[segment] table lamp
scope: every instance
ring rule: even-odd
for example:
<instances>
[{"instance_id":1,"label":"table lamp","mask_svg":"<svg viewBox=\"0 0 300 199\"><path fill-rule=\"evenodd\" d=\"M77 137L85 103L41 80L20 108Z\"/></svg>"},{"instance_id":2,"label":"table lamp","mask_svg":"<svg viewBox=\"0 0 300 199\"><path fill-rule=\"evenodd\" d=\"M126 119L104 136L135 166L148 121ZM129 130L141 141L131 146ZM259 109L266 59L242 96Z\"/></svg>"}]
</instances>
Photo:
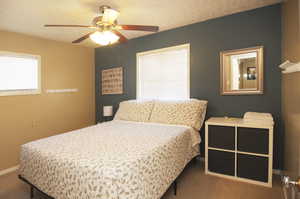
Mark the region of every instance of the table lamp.
<instances>
[{"instance_id":1,"label":"table lamp","mask_svg":"<svg viewBox=\"0 0 300 199\"><path fill-rule=\"evenodd\" d=\"M103 106L103 116L104 118L113 116L113 106Z\"/></svg>"}]
</instances>

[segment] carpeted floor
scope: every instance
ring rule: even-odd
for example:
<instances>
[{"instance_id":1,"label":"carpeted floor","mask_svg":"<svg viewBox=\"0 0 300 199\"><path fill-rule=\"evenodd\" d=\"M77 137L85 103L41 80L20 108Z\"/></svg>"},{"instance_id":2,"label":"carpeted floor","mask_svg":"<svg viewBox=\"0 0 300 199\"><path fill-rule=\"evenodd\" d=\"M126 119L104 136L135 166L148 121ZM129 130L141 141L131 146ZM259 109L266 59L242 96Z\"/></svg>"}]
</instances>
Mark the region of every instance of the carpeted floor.
<instances>
[{"instance_id":1,"label":"carpeted floor","mask_svg":"<svg viewBox=\"0 0 300 199\"><path fill-rule=\"evenodd\" d=\"M170 188L163 197L163 199L283 199L282 190L280 184L280 180L278 176L275 176L274 179L273 188L269 188L225 179L207 175L204 174L203 164L199 162L193 162L187 167L178 180L178 189L177 196L173 196L173 188ZM0 199L29 199L29 186L21 181L17 178L17 172L9 174L0 177ZM35 193L35 199L44 199L45 197L38 193Z\"/></svg>"}]
</instances>

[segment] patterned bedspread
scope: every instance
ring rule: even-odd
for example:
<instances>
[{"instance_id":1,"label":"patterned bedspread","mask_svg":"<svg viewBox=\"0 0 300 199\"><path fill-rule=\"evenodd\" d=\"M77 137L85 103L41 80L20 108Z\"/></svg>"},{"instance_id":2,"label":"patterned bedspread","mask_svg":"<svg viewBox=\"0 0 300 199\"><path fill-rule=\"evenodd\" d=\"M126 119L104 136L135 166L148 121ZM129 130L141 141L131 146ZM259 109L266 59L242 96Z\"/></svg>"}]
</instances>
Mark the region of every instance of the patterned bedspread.
<instances>
[{"instance_id":1,"label":"patterned bedspread","mask_svg":"<svg viewBox=\"0 0 300 199\"><path fill-rule=\"evenodd\" d=\"M56 199L159 199L164 193L190 160L199 153L197 145L200 143L199 133L188 127L184 126L134 122L116 120L58 135L28 143L21 147L20 175L36 186L41 190Z\"/></svg>"}]
</instances>

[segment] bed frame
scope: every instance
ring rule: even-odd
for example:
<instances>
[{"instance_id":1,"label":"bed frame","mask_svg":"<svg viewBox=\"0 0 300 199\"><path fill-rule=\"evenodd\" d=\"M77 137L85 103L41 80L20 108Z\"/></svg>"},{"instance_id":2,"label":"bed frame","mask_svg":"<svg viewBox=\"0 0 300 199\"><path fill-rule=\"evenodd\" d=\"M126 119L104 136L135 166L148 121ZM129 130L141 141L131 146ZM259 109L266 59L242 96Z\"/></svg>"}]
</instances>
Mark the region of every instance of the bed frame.
<instances>
[{"instance_id":1,"label":"bed frame","mask_svg":"<svg viewBox=\"0 0 300 199\"><path fill-rule=\"evenodd\" d=\"M43 194L44 195L48 198L51 199L56 199L52 197L42 191L34 185L20 175L18 175L18 178L29 185L30 187L30 198L33 199L34 197L34 190L36 190Z\"/></svg>"},{"instance_id":2,"label":"bed frame","mask_svg":"<svg viewBox=\"0 0 300 199\"><path fill-rule=\"evenodd\" d=\"M42 191L34 185L20 175L18 175L18 178L29 185L30 187L30 199L34 199L34 190L36 190L41 193L49 199L56 199L52 197ZM178 176L171 185L172 186L174 187L174 195L177 195L177 180Z\"/></svg>"},{"instance_id":3,"label":"bed frame","mask_svg":"<svg viewBox=\"0 0 300 199\"><path fill-rule=\"evenodd\" d=\"M30 187L30 199L33 199L34 197L34 190L36 190L41 193L49 199L56 199L52 197L42 191L34 185L20 175L18 175L18 178L29 185ZM174 195L177 195L177 180L178 176L171 185L172 186L174 187Z\"/></svg>"},{"instance_id":4,"label":"bed frame","mask_svg":"<svg viewBox=\"0 0 300 199\"><path fill-rule=\"evenodd\" d=\"M18 175L18 178L29 185L30 187L30 199L34 199L34 191L36 190L41 193L45 196L48 198L46 199L55 199L55 198L50 196L42 191L34 185L31 183L26 179L20 175ZM197 156L196 156L187 164L183 170L177 177L170 186L170 187L173 186L174 192L175 197L177 194L177 182L179 177L185 169L187 166L188 165L192 162L196 162L197 158L201 156L199 155Z\"/></svg>"}]
</instances>

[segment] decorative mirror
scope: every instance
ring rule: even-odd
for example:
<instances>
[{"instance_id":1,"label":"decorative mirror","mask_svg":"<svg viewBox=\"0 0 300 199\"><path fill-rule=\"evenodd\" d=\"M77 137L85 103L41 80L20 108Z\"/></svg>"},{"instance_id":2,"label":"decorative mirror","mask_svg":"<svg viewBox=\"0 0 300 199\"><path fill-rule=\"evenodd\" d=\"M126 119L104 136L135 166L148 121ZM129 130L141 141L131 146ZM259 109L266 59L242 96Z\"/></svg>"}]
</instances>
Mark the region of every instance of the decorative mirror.
<instances>
[{"instance_id":1,"label":"decorative mirror","mask_svg":"<svg viewBox=\"0 0 300 199\"><path fill-rule=\"evenodd\" d=\"M224 51L220 53L220 62L221 80L221 95L234 95L257 94L263 94L263 46L256 47L236 50Z\"/></svg>"}]
</instances>

